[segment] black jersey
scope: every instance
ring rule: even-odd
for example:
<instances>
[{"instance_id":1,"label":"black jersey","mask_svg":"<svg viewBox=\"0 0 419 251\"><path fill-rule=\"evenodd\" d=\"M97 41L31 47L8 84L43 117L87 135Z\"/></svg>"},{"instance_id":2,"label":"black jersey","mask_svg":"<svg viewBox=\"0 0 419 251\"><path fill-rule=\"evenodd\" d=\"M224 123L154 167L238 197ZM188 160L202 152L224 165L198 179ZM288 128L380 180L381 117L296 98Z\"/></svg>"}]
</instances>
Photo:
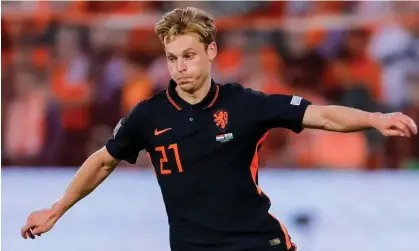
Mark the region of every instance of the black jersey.
<instances>
[{"instance_id":1,"label":"black jersey","mask_svg":"<svg viewBox=\"0 0 419 251\"><path fill-rule=\"evenodd\" d=\"M106 145L107 150L115 158L134 164L140 151L146 149L153 164L162 193L170 226L171 250L227 250L231 247L249 248L286 242L287 250L291 246L288 235L278 220L269 214L270 200L258 186L258 152L269 129L279 127L286 128L298 133L303 130L302 121L306 109L310 102L298 96L280 95L270 95L244 88L239 84L218 84L212 81L210 91L200 103L192 105L180 98L175 90L175 82L171 81L167 90L158 93L148 100L141 102L125 117L121 120Z\"/></svg>"}]
</instances>

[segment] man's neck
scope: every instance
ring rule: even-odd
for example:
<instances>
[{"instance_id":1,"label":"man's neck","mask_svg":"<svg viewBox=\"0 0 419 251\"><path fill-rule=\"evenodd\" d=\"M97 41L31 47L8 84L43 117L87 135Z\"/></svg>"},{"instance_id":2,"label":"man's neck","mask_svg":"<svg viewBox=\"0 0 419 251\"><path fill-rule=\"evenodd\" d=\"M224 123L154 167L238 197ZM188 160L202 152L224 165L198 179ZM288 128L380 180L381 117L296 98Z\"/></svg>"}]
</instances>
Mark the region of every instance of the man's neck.
<instances>
[{"instance_id":1,"label":"man's neck","mask_svg":"<svg viewBox=\"0 0 419 251\"><path fill-rule=\"evenodd\" d=\"M199 88L190 92L186 92L182 90L178 87L176 87L176 90L179 96L188 103L193 105L198 103L200 102L206 97L210 90L211 86L211 78L205 79L205 83L201 84Z\"/></svg>"}]
</instances>

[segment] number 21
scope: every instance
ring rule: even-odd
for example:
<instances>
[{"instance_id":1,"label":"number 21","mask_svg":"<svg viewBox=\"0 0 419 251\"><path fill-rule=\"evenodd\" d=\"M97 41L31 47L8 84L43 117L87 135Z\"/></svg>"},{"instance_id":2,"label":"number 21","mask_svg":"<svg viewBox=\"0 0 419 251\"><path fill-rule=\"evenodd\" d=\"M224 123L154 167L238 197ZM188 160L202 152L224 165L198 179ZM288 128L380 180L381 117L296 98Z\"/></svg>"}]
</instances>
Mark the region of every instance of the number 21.
<instances>
[{"instance_id":1,"label":"number 21","mask_svg":"<svg viewBox=\"0 0 419 251\"><path fill-rule=\"evenodd\" d=\"M167 175L171 174L171 170L167 169L164 169L164 163L166 163L169 161L168 160L165 147L163 146L158 146L160 147L156 147L155 150L161 152L162 156L160 159L160 171L162 175ZM179 155L178 146L177 144L172 144L166 149L172 149L174 153L177 166L178 169L181 174L183 172L183 168L181 163Z\"/></svg>"}]
</instances>

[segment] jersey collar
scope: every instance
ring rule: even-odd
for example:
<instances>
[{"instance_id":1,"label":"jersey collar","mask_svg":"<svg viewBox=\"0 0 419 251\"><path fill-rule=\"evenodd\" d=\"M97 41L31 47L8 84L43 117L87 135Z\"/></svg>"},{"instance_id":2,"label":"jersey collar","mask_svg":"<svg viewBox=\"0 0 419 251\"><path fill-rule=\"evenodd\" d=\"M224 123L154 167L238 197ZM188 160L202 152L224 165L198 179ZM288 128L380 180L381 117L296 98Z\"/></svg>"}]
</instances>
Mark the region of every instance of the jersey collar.
<instances>
[{"instance_id":1,"label":"jersey collar","mask_svg":"<svg viewBox=\"0 0 419 251\"><path fill-rule=\"evenodd\" d=\"M205 98L200 102L198 104L192 105L188 103L179 96L175 89L177 85L175 81L174 80L170 80L168 89L166 91L167 98L174 107L179 110L195 107L199 107L203 109L207 109L213 106L217 99L218 99L219 91L219 85L215 83L215 82L212 78L211 81L211 86L209 92Z\"/></svg>"}]
</instances>

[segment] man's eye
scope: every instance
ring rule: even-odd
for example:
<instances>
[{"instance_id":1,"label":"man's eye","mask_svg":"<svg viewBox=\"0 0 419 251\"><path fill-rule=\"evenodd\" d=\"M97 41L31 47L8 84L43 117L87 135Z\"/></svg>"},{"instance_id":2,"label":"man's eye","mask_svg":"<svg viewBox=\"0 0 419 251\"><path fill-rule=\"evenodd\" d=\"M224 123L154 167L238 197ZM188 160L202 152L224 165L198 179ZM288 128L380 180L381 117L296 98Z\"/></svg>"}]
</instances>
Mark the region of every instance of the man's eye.
<instances>
[{"instance_id":1,"label":"man's eye","mask_svg":"<svg viewBox=\"0 0 419 251\"><path fill-rule=\"evenodd\" d=\"M190 53L186 54L185 57L186 59L190 59L193 58L194 54Z\"/></svg>"}]
</instances>

